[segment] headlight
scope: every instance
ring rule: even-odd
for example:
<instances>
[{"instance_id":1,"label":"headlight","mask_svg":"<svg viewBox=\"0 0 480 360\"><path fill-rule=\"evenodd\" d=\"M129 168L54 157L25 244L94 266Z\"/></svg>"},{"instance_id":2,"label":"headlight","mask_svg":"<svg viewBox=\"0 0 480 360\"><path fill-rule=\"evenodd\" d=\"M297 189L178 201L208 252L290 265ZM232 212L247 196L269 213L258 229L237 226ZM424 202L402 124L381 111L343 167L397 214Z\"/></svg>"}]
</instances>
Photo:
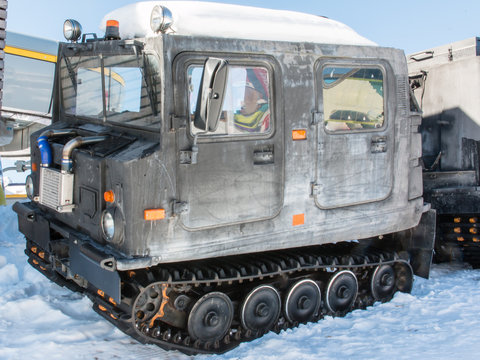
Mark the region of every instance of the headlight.
<instances>
[{"instance_id":1,"label":"headlight","mask_svg":"<svg viewBox=\"0 0 480 360\"><path fill-rule=\"evenodd\" d=\"M32 177L29 174L26 179L25 190L26 188L26 193L27 197L31 200L33 200L34 196L34 185Z\"/></svg>"},{"instance_id":2,"label":"headlight","mask_svg":"<svg viewBox=\"0 0 480 360\"><path fill-rule=\"evenodd\" d=\"M151 29L155 32L164 32L170 28L173 22L172 15L171 11L167 8L163 6L156 5L152 10L150 22Z\"/></svg>"},{"instance_id":3,"label":"headlight","mask_svg":"<svg viewBox=\"0 0 480 360\"><path fill-rule=\"evenodd\" d=\"M123 232L124 222L122 213L117 207L113 207L105 210L102 214L101 225L103 236L108 242L113 244L118 245L123 241Z\"/></svg>"},{"instance_id":4,"label":"headlight","mask_svg":"<svg viewBox=\"0 0 480 360\"><path fill-rule=\"evenodd\" d=\"M72 41L77 41L80 37L82 32L82 28L80 23L78 21L71 19L67 19L64 23L63 30L64 36L67 40Z\"/></svg>"},{"instance_id":5,"label":"headlight","mask_svg":"<svg viewBox=\"0 0 480 360\"><path fill-rule=\"evenodd\" d=\"M115 225L114 218L111 212L106 210L103 214L102 219L102 228L105 239L110 241L114 239L113 238L115 234Z\"/></svg>"}]
</instances>

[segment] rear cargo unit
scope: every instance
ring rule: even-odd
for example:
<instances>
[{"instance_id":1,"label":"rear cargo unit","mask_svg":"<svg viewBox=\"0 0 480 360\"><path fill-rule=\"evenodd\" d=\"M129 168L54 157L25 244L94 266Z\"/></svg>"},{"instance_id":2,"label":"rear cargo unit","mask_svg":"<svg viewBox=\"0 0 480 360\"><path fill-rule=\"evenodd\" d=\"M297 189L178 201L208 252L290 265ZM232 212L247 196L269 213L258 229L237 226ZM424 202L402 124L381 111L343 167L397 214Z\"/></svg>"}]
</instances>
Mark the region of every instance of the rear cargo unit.
<instances>
[{"instance_id":1,"label":"rear cargo unit","mask_svg":"<svg viewBox=\"0 0 480 360\"><path fill-rule=\"evenodd\" d=\"M480 87L479 83L480 73L480 39L476 37L431 49L407 57L411 82L417 100L423 110L423 122L420 128L423 140L424 188L424 197L438 213L436 245L436 256L438 260L464 259L476 267L480 266L480 237L478 221L480 217L480 172L479 168L480 132Z\"/></svg>"}]
</instances>

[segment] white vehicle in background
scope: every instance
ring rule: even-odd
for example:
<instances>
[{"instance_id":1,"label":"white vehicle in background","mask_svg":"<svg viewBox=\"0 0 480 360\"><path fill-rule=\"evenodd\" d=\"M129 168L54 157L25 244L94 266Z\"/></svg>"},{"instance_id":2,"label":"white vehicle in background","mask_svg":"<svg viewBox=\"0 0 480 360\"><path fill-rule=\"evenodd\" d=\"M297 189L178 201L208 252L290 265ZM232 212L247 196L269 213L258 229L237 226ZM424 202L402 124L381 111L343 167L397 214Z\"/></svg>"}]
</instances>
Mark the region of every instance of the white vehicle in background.
<instances>
[{"instance_id":1,"label":"white vehicle in background","mask_svg":"<svg viewBox=\"0 0 480 360\"><path fill-rule=\"evenodd\" d=\"M30 155L30 134L51 123L51 116L50 107L58 42L13 32L8 32L6 36L3 96L0 123L0 161L3 171L3 183L6 199L16 199L25 197L25 179L28 174L28 163Z\"/></svg>"}]
</instances>

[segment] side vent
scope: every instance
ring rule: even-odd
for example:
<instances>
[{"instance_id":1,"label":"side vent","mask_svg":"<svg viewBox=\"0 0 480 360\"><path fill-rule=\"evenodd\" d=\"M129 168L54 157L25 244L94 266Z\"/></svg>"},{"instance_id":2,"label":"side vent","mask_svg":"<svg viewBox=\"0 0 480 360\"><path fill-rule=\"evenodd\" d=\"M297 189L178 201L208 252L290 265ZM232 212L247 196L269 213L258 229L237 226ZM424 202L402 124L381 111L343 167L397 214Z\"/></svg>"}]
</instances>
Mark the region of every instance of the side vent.
<instances>
[{"instance_id":1,"label":"side vent","mask_svg":"<svg viewBox=\"0 0 480 360\"><path fill-rule=\"evenodd\" d=\"M398 75L397 78L397 98L399 102L398 107L399 115L402 117L408 117L410 108L409 103L409 85L408 76L404 75Z\"/></svg>"}]
</instances>

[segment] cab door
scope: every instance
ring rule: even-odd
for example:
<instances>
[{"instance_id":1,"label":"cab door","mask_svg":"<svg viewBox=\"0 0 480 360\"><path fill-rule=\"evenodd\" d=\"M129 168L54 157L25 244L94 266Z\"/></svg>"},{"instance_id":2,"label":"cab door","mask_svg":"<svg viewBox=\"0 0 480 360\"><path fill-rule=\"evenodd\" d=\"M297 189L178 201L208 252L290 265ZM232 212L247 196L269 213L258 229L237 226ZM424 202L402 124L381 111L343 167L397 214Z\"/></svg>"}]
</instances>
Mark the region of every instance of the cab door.
<instances>
[{"instance_id":1,"label":"cab door","mask_svg":"<svg viewBox=\"0 0 480 360\"><path fill-rule=\"evenodd\" d=\"M348 62L328 60L320 62L316 68L318 110L323 121L319 123L318 130L316 173L316 180L313 186L313 196L318 207L326 209L338 208L384 200L391 194L393 185L394 142L394 112L387 102L389 77L388 64L357 61Z\"/></svg>"},{"instance_id":2,"label":"cab door","mask_svg":"<svg viewBox=\"0 0 480 360\"><path fill-rule=\"evenodd\" d=\"M281 209L283 201L283 168L284 164L283 133L276 107L277 99L273 98L274 80L274 65L264 59L228 59L228 72L223 99L223 104L216 128L205 131L197 128L194 114L199 100L198 94L202 78L204 59L188 58L179 61L185 84L184 92L185 96L184 109L187 113L187 127L177 133L178 160L177 173L177 191L179 200L184 205L181 220L185 227L191 229L201 229L249 222L272 218L278 214Z\"/></svg>"}]
</instances>

